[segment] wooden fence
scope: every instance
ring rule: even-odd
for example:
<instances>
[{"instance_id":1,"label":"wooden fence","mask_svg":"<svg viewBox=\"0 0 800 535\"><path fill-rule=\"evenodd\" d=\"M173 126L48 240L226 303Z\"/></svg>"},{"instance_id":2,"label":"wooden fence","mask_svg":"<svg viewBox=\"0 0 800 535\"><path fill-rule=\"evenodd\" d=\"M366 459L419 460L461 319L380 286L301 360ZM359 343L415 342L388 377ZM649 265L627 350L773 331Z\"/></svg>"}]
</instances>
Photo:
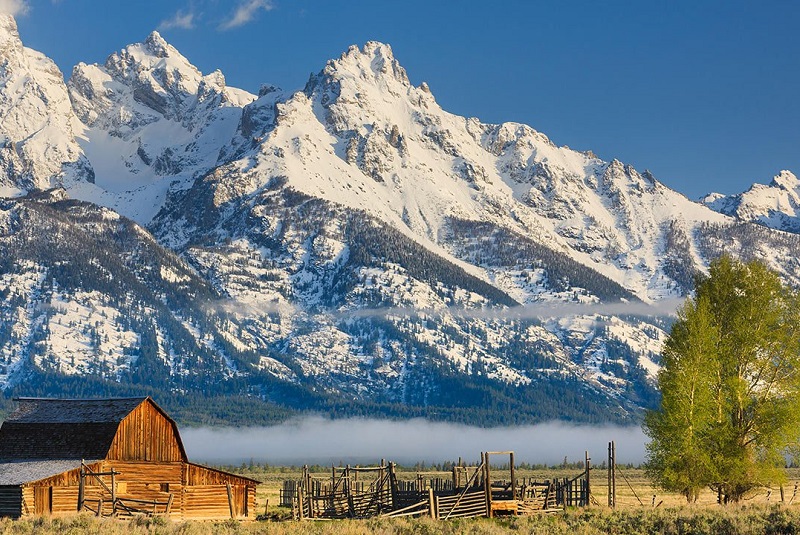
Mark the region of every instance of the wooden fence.
<instances>
[{"instance_id":1,"label":"wooden fence","mask_svg":"<svg viewBox=\"0 0 800 535\"><path fill-rule=\"evenodd\" d=\"M586 469L576 477L543 482L515 478L513 452L486 452L481 454L481 464L470 467L460 465L454 468L452 480L439 477L426 478L421 473L413 480L397 480L395 463L381 462L380 466L332 468L330 477L313 477L305 466L302 480L284 481L280 496L281 505L291 506L295 519L322 519L415 516L428 516L439 519L535 514L557 510L570 506L588 506L590 497L589 460L587 453ZM491 455L509 455L510 480L492 480Z\"/></svg>"}]
</instances>

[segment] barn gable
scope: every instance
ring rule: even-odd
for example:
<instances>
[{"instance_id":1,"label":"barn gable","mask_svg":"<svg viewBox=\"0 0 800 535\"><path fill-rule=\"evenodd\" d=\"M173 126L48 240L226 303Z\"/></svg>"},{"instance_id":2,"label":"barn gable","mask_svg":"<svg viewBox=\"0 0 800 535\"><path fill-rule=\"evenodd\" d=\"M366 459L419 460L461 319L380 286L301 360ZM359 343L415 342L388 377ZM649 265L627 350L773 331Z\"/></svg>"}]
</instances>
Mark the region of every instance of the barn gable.
<instances>
[{"instance_id":1,"label":"barn gable","mask_svg":"<svg viewBox=\"0 0 800 535\"><path fill-rule=\"evenodd\" d=\"M132 410L120 421L116 433L105 458L109 460L134 461L146 461L167 462L188 461L178 430L176 423L159 407L150 398L146 398Z\"/></svg>"}]
</instances>

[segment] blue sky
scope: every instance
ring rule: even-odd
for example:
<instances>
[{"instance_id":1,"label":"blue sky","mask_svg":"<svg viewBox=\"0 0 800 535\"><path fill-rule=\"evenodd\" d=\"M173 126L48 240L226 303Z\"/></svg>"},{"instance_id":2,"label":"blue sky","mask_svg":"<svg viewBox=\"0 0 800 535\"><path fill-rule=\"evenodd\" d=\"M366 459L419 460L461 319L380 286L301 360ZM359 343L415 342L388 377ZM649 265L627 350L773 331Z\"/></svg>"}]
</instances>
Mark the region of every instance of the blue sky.
<instances>
[{"instance_id":1,"label":"blue sky","mask_svg":"<svg viewBox=\"0 0 800 535\"><path fill-rule=\"evenodd\" d=\"M426 80L443 109L489 122L515 121L529 124L558 143L651 170L662 182L694 199L707 191L740 192L754 182L767 182L782 168L800 173L800 1L581 1L559 0L546 1L315 0L0 0L0 9L16 11L23 42L53 58L67 75L76 62L103 62L106 56L156 29L204 72L221 69L229 84L255 92L263 82L289 89L301 89L308 77L351 45L376 40L389 43L415 84Z\"/></svg>"}]
</instances>

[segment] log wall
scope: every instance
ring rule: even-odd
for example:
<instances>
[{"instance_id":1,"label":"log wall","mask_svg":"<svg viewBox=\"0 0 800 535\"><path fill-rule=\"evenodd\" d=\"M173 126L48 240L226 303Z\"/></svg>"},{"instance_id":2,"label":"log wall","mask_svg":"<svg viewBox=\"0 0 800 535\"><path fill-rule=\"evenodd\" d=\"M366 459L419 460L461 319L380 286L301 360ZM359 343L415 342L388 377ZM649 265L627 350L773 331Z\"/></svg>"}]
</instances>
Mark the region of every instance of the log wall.
<instances>
[{"instance_id":1,"label":"log wall","mask_svg":"<svg viewBox=\"0 0 800 535\"><path fill-rule=\"evenodd\" d=\"M254 485L255 483L247 478L222 471L191 463L184 463L185 469L184 481L187 486L202 485L224 485L228 483L235 485Z\"/></svg>"},{"instance_id":2,"label":"log wall","mask_svg":"<svg viewBox=\"0 0 800 535\"><path fill-rule=\"evenodd\" d=\"M34 491L32 487L24 487L22 490L22 502L21 507L23 516L30 515L34 515Z\"/></svg>"},{"instance_id":3,"label":"log wall","mask_svg":"<svg viewBox=\"0 0 800 535\"><path fill-rule=\"evenodd\" d=\"M228 485L200 485L185 487L182 511L183 517L187 519L217 519L231 516L231 504L228 499ZM248 487L240 485L230 485L234 518L255 517L255 487Z\"/></svg>"},{"instance_id":4,"label":"log wall","mask_svg":"<svg viewBox=\"0 0 800 535\"><path fill-rule=\"evenodd\" d=\"M180 462L167 463L105 461L88 466L95 473L117 472L114 478L115 496L123 504L134 508L163 514L172 494L170 518L212 519L230 518L232 506L234 517L243 518L256 517L256 484L248 479L192 464ZM76 469L39 481L28 484L22 488L12 486L7 493L9 509L21 510L20 497L27 497L28 510L16 514L29 515L51 514L57 516L72 515L77 511L80 479L80 470ZM85 504L88 510L95 512L102 499L102 514L107 516L113 513L111 490L113 481L110 475L86 476L84 492ZM116 513L125 514L125 507L118 507ZM0 509L4 498L0 494ZM12 496L15 488L18 497ZM152 505L143 502L157 502ZM228 490L230 483L230 501Z\"/></svg>"},{"instance_id":5,"label":"log wall","mask_svg":"<svg viewBox=\"0 0 800 535\"><path fill-rule=\"evenodd\" d=\"M0 487L0 516L7 516L15 518L22 516L22 489L18 486L8 486L6 487Z\"/></svg>"}]
</instances>

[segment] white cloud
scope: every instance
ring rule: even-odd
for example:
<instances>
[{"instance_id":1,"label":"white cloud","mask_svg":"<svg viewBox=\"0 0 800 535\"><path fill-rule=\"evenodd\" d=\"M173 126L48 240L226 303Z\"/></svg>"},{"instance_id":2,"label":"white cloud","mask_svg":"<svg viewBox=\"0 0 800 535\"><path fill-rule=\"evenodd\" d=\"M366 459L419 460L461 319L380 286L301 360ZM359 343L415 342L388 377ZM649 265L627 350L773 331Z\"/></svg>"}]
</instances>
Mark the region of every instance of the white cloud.
<instances>
[{"instance_id":1,"label":"white cloud","mask_svg":"<svg viewBox=\"0 0 800 535\"><path fill-rule=\"evenodd\" d=\"M219 28L222 30L229 30L249 23L256 15L261 10L268 11L274 8L270 0L244 0L237 8L230 18L222 23Z\"/></svg>"},{"instance_id":2,"label":"white cloud","mask_svg":"<svg viewBox=\"0 0 800 535\"><path fill-rule=\"evenodd\" d=\"M28 12L29 8L27 1L23 0L0 0L0 13L7 14L14 16L24 15Z\"/></svg>"},{"instance_id":3,"label":"white cloud","mask_svg":"<svg viewBox=\"0 0 800 535\"><path fill-rule=\"evenodd\" d=\"M469 309L457 306L441 309L425 309L405 307L372 308L340 311L337 315L343 318L362 318L396 316L421 317L419 316L437 317L447 313L457 317L471 319L505 319L509 320L544 319L574 316L599 315L603 316L618 315L636 315L654 317L675 316L677 310L684 301L683 299L665 299L653 304L623 301L612 303L571 303L559 302L535 304L499 309Z\"/></svg>"},{"instance_id":4,"label":"white cloud","mask_svg":"<svg viewBox=\"0 0 800 535\"><path fill-rule=\"evenodd\" d=\"M194 28L195 18L195 13L191 12L186 12L179 10L172 18L163 20L158 27L159 30L163 30L175 28L190 30Z\"/></svg>"}]
</instances>

